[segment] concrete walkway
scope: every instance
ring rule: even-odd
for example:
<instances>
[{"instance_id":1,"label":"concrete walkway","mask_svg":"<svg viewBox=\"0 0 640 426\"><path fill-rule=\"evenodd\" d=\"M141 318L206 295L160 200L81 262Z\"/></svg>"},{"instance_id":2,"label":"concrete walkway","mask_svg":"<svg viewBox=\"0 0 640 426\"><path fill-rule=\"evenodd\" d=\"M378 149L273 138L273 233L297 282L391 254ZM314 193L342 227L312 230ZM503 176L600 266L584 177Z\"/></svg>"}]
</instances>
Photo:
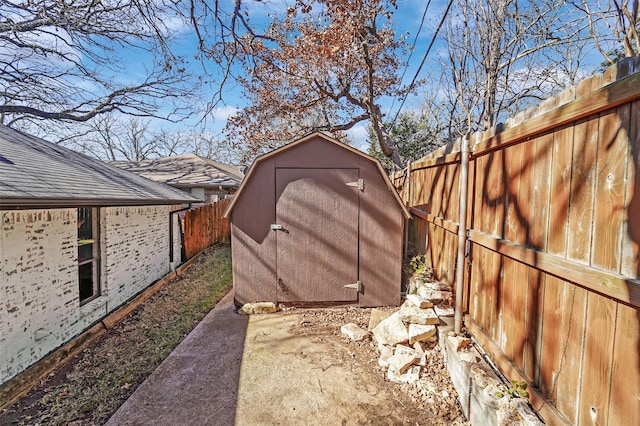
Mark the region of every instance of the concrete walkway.
<instances>
[{"instance_id":1,"label":"concrete walkway","mask_svg":"<svg viewBox=\"0 0 640 426\"><path fill-rule=\"evenodd\" d=\"M187 337L135 391L106 424L111 426L120 425L220 425L234 425L235 417L240 369L243 352L245 336L249 317L235 313L233 302L233 292L229 292Z\"/></svg>"},{"instance_id":2,"label":"concrete walkway","mask_svg":"<svg viewBox=\"0 0 640 426\"><path fill-rule=\"evenodd\" d=\"M235 313L233 306L233 294L228 294L133 394L107 422L108 426L123 425L183 426L190 425L251 425L305 425L416 424L422 412L417 408L410 410L408 404L402 403L380 373L370 366L354 362L350 347L336 331L340 324L321 325L300 330L301 314L294 311L248 316Z\"/></svg>"}]
</instances>

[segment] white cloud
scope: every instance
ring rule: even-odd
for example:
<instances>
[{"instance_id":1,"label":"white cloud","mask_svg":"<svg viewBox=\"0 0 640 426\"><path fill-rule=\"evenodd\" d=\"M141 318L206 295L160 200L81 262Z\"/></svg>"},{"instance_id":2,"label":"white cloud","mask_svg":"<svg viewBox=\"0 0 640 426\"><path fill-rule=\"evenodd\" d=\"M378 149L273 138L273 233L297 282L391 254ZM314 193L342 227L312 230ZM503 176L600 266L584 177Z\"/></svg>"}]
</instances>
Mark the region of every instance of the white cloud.
<instances>
[{"instance_id":1,"label":"white cloud","mask_svg":"<svg viewBox=\"0 0 640 426\"><path fill-rule=\"evenodd\" d=\"M369 146L368 138L369 134L368 125L364 124L358 124L350 129L346 132L348 136L353 142L353 147L360 150L364 152L368 152Z\"/></svg>"},{"instance_id":2,"label":"white cloud","mask_svg":"<svg viewBox=\"0 0 640 426\"><path fill-rule=\"evenodd\" d=\"M224 106L222 107L217 107L212 110L211 115L214 119L214 121L222 121L226 122L229 118L233 116L239 112L239 108L234 106Z\"/></svg>"}]
</instances>

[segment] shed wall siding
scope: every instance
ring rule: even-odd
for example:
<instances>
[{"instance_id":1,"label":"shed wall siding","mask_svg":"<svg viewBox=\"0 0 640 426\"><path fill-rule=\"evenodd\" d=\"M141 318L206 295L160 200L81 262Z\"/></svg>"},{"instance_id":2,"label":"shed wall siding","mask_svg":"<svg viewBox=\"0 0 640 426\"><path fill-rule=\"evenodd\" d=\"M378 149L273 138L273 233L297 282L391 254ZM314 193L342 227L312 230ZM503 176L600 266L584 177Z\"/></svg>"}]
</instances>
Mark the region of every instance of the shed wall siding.
<instances>
[{"instance_id":1,"label":"shed wall siding","mask_svg":"<svg viewBox=\"0 0 640 426\"><path fill-rule=\"evenodd\" d=\"M404 218L402 210L375 163L330 141L317 137L282 151L255 164L232 211L232 244L235 298L237 303L260 301L279 301L276 292L277 272L276 257L276 232L269 230L269 225L275 223L276 199L275 181L276 169L283 168L358 169L365 183L365 191L360 193L360 240L359 271L364 291L359 297L359 305L365 306L398 305L400 301L402 249ZM315 247L304 247L300 249L314 251ZM304 261L299 267L305 268Z\"/></svg>"},{"instance_id":2,"label":"shed wall siding","mask_svg":"<svg viewBox=\"0 0 640 426\"><path fill-rule=\"evenodd\" d=\"M359 302L361 306L400 305L400 300L403 232L404 218L401 210L396 207L395 197L390 191L374 164L361 158L360 176L365 180L365 191L361 193L360 204L360 279L363 283L364 291L360 296Z\"/></svg>"},{"instance_id":3,"label":"shed wall siding","mask_svg":"<svg viewBox=\"0 0 640 426\"><path fill-rule=\"evenodd\" d=\"M234 279L234 291L236 303L240 304L259 301L276 301L276 233L270 230L270 224L275 223L275 205L274 194L275 178L273 161L269 160L257 165L254 173L254 184L246 188L245 195L238 200L237 206L234 210L231 225L233 275Z\"/></svg>"},{"instance_id":4,"label":"shed wall siding","mask_svg":"<svg viewBox=\"0 0 640 426\"><path fill-rule=\"evenodd\" d=\"M77 255L77 210L73 209L2 211L2 232L0 242L0 298L0 384L27 368L53 350L62 345L117 308L133 296L169 272L169 206L100 208L101 252L101 280L102 296L80 307L79 301ZM36 333L39 329L47 335L36 341Z\"/></svg>"}]
</instances>

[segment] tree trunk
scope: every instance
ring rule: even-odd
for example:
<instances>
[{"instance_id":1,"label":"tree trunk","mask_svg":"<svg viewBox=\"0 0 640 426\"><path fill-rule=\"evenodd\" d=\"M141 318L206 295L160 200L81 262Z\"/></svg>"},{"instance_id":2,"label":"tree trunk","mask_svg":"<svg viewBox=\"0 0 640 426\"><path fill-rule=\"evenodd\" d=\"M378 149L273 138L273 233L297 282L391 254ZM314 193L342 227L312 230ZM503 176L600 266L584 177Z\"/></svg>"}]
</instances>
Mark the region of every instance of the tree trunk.
<instances>
[{"instance_id":1,"label":"tree trunk","mask_svg":"<svg viewBox=\"0 0 640 426\"><path fill-rule=\"evenodd\" d=\"M390 158L397 169L402 169L403 165L401 160L395 143L389 135L382 121L382 114L378 105L371 103L370 108L370 120L382 151L388 158Z\"/></svg>"}]
</instances>

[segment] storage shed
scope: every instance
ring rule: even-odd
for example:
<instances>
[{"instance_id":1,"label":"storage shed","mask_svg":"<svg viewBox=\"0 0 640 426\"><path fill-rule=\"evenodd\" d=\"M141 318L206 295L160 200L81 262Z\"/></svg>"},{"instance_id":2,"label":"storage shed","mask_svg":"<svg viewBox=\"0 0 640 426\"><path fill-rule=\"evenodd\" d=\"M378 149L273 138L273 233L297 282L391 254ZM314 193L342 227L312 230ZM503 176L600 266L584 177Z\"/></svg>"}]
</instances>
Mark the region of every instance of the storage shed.
<instances>
[{"instance_id":1,"label":"storage shed","mask_svg":"<svg viewBox=\"0 0 640 426\"><path fill-rule=\"evenodd\" d=\"M398 305L400 300L403 232L404 219L411 217L379 162L373 158L351 147L320 133L314 133L257 158L225 213L231 220L234 289L236 304L260 301L287 302L335 302L356 303L362 306Z\"/></svg>"}]
</instances>

